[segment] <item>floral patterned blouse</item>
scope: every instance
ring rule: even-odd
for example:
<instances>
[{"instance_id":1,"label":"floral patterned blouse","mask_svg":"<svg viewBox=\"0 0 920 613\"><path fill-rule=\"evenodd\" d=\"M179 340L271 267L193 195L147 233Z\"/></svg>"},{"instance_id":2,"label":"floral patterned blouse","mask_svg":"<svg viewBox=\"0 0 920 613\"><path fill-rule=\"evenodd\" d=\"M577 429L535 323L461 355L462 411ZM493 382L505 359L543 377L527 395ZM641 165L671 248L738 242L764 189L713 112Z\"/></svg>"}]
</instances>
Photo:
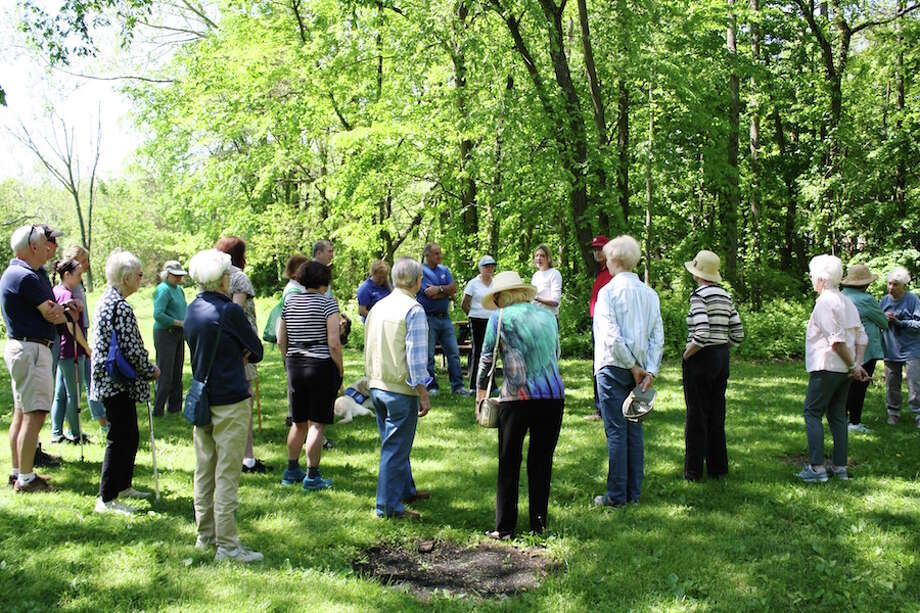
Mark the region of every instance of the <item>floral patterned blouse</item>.
<instances>
[{"instance_id":1,"label":"floral patterned blouse","mask_svg":"<svg viewBox=\"0 0 920 613\"><path fill-rule=\"evenodd\" d=\"M95 308L91 331L92 343L90 399L100 401L126 391L135 402L143 402L149 398L149 380L153 378L154 366L150 361L141 336L133 310L116 288L107 285ZM138 373L138 377L134 382L124 385L115 382L106 372L105 363L109 350L113 326L121 353Z\"/></svg>"}]
</instances>

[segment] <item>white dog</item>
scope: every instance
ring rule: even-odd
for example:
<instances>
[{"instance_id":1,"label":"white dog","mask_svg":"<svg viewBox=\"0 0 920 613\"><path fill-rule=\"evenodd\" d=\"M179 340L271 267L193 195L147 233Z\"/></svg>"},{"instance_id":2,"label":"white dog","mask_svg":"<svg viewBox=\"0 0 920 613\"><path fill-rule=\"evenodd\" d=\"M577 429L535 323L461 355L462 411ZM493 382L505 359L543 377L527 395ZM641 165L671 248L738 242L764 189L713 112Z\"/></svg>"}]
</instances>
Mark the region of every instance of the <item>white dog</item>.
<instances>
[{"instance_id":1,"label":"white dog","mask_svg":"<svg viewBox=\"0 0 920 613\"><path fill-rule=\"evenodd\" d=\"M338 423L346 423L351 421L356 416L369 415L373 413L372 409L372 401L370 397L370 391L365 377L363 377L346 389L344 395L337 398L334 405L334 414L341 419Z\"/></svg>"}]
</instances>

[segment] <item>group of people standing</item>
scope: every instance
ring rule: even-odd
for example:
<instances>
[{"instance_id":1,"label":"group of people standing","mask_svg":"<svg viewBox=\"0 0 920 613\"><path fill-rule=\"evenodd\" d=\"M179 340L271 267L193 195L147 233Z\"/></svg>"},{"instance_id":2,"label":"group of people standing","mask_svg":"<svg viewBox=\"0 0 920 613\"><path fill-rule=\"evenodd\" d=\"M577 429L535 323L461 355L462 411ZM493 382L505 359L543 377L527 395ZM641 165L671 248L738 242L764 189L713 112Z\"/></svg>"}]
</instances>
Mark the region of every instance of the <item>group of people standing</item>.
<instances>
[{"instance_id":1,"label":"group of people standing","mask_svg":"<svg viewBox=\"0 0 920 613\"><path fill-rule=\"evenodd\" d=\"M244 271L246 242L237 237L222 237L214 248L194 255L186 271L178 261L165 262L154 296L155 363L150 361L127 297L139 289L143 276L141 262L127 251L112 251L104 267L107 285L96 306L90 333L81 275L89 266L86 250L70 249L53 266L58 283L53 286L43 265L53 258L59 233L46 225L18 227L10 240L15 256L0 280L0 300L9 338L4 356L11 375L15 408L10 433L13 467L9 483L19 492L48 490L47 480L32 469L38 434L47 412L52 410L52 440L63 440L62 421L69 421L72 439L82 440L79 418L80 383L88 387L89 407L107 436L96 511L132 513L119 499L149 496L131 486L139 437L135 403L149 401L149 381L157 380L152 416L181 411L184 346L189 345L193 378L206 384L212 423L194 428L196 547L217 547L216 559L255 562L263 556L241 545L234 522L240 473L270 470L252 452L253 400L263 349L255 319L254 290ZM497 261L487 254L478 261L479 275L465 285L461 307L468 315L473 339L469 381L462 381L459 351L449 308L458 287L437 243L426 244L421 262L403 257L392 265L376 260L358 291L359 313L365 321L365 371L376 416L381 448L375 511L380 518L419 518L407 504L430 498L430 491L415 488L410 459L418 418L426 415L438 390L433 358L438 344L446 356L452 394L475 397L474 414L477 418L490 393L498 360L503 372L498 397L498 471L495 528L488 536L507 540L517 531L518 494L524 438L530 434L527 468L532 532L546 529L553 456L562 425L565 393L561 372L558 315L563 280L544 244L534 250L535 273L528 284L514 271L495 272ZM888 294L879 305L865 290L876 277L865 266L852 265L845 279L839 258L818 255L809 265L817 300L806 333L806 367L810 376L804 411L810 458L799 477L807 481L826 481L828 472L846 479L846 413L853 431L866 431L860 420L866 385L877 360L884 357L889 424L899 421L901 373L906 366L910 405L920 427L920 300L905 289L911 278L901 267L888 275ZM609 450L605 492L593 498L597 507L639 503L645 470L642 421L627 409L633 403L651 401L663 354L664 334L658 295L633 272L642 255L637 240L625 235L610 240L598 235L590 244L600 268L590 300L596 414L585 417L603 422ZM269 321L288 375L288 461L281 483L319 491L333 484L319 472L326 426L333 422L333 405L344 376L342 349L351 326L331 292L333 245L318 240L312 257L291 256L277 321ZM744 329L728 292L721 285L719 255L705 250L684 265L697 284L689 299L688 338L681 365L686 406L684 478L693 481L728 473L725 394L729 375L729 347L743 341ZM826 413L834 439L833 462L825 468L821 419ZM189 275L198 286L198 296L188 306L180 283ZM111 369L112 354L119 354L135 374L128 379ZM305 448L306 471L298 464Z\"/></svg>"}]
</instances>

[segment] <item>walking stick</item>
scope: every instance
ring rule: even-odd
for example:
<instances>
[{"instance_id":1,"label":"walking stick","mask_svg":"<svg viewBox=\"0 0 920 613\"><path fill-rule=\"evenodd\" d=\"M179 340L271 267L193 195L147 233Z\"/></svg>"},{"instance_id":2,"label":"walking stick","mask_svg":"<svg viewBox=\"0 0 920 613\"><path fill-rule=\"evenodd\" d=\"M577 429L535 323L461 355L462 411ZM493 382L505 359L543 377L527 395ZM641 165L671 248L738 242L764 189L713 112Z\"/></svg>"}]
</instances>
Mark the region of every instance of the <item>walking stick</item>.
<instances>
[{"instance_id":1,"label":"walking stick","mask_svg":"<svg viewBox=\"0 0 920 613\"><path fill-rule=\"evenodd\" d=\"M156 461L156 454L152 410L148 396L146 403L147 407L150 436L153 469L155 481L155 498L158 503L160 500L160 494L158 480L158 473Z\"/></svg>"},{"instance_id":2,"label":"walking stick","mask_svg":"<svg viewBox=\"0 0 920 613\"><path fill-rule=\"evenodd\" d=\"M260 396L259 379L257 375L254 380L254 387L256 406L257 410L258 424L258 429L261 434L262 430L261 402Z\"/></svg>"},{"instance_id":3,"label":"walking stick","mask_svg":"<svg viewBox=\"0 0 920 613\"><path fill-rule=\"evenodd\" d=\"M77 427L79 433L80 451L80 462L84 463L84 434L82 430L82 426L80 416L81 411L80 404L80 395L82 391L80 386L79 359L78 350L75 343L75 359L74 357L76 391L75 396L76 409Z\"/></svg>"}]
</instances>

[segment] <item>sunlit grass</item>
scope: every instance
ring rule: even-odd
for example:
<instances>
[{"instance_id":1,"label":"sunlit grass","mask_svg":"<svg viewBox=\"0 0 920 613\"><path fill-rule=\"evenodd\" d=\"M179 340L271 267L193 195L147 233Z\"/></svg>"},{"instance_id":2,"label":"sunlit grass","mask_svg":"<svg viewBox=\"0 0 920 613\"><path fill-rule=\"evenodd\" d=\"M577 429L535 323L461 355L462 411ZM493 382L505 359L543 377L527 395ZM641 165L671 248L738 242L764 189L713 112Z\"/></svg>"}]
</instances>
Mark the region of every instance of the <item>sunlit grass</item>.
<instances>
[{"instance_id":1,"label":"sunlit grass","mask_svg":"<svg viewBox=\"0 0 920 613\"><path fill-rule=\"evenodd\" d=\"M568 392L564 424L555 457L548 534L541 538L521 535L519 543L546 547L563 569L534 592L488 603L438 595L426 604L405 590L381 586L354 573L351 563L377 541L410 545L423 537L475 544L494 521L497 435L472 423L472 402L439 395L430 415L420 420L412 461L418 487L433 490L431 501L415 506L425 518L417 524L380 521L373 516L379 442L373 418L365 417L328 430L337 447L323 457L324 474L335 479L333 490L306 494L278 483L285 458L285 386L278 350L269 349L261 369L263 431L256 434L256 454L275 468L271 476L242 476L238 522L243 542L265 553L265 563L245 568L213 563L213 554L194 550L191 429L179 415L156 421L162 502L140 502L141 514L130 519L92 514L102 456L102 445L89 445L82 465L77 447L50 447L65 457L65 466L48 471L57 490L49 495L17 496L5 488L0 494L0 604L3 610L276 610L369 611L502 609L559 611L614 610L916 610L920 605L920 522L918 518L920 454L919 432L909 424L886 426L881 385L870 388L864 420L873 433L850 438L851 481L806 486L793 479L806 446L801 410L807 380L801 364L733 363L728 395L729 477L695 484L683 482L683 401L678 364L667 361L659 381L659 406L646 423L646 475L641 505L622 509L594 509L590 500L603 490L607 460L602 426L581 419L593 409L589 361L566 359L562 368ZM152 469L144 406L138 407L142 436L135 485L152 491ZM131 297L148 344L152 348L150 290ZM363 367L359 352L346 352L346 382L359 377ZM11 406L6 369L0 375L0 399ZM522 478L521 525L526 527L526 477ZM9 450L2 445L0 467L9 468ZM0 422L5 431L10 419L8 407ZM267 299L258 304L263 315L272 305Z\"/></svg>"}]
</instances>

